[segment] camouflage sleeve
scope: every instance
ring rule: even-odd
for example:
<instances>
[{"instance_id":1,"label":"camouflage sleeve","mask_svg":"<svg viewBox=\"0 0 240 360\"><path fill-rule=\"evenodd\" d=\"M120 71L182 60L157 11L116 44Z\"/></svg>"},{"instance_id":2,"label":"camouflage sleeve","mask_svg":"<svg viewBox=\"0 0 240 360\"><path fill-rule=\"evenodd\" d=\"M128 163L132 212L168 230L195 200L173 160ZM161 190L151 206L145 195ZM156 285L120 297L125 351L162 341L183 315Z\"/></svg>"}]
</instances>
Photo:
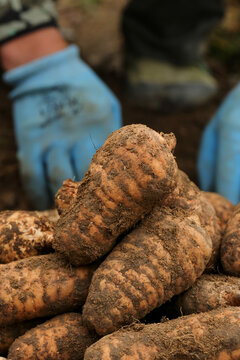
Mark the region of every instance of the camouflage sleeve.
<instances>
[{"instance_id":1,"label":"camouflage sleeve","mask_svg":"<svg viewBox=\"0 0 240 360\"><path fill-rule=\"evenodd\" d=\"M10 40L20 35L34 31L34 30L49 26L57 26L57 15L54 0L0 0L0 44Z\"/></svg>"}]
</instances>

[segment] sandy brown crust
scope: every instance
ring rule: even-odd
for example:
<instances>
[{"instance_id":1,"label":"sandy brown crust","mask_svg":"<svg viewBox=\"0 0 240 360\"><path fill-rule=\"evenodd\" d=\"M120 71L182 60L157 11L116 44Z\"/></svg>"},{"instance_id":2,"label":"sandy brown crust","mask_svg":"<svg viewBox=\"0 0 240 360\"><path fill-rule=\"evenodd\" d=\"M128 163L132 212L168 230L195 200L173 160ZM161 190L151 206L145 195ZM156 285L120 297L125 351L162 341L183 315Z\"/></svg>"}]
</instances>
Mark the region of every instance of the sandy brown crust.
<instances>
[{"instance_id":1,"label":"sandy brown crust","mask_svg":"<svg viewBox=\"0 0 240 360\"><path fill-rule=\"evenodd\" d=\"M221 244L221 262L224 272L229 275L240 276L240 205L238 205L233 213L231 218L228 222L225 231Z\"/></svg>"},{"instance_id":2,"label":"sandy brown crust","mask_svg":"<svg viewBox=\"0 0 240 360\"><path fill-rule=\"evenodd\" d=\"M178 313L187 314L197 313L209 311L220 307L233 306L240 306L240 278L233 277L216 274L205 274L198 278L191 288L182 294L178 296L175 303Z\"/></svg>"},{"instance_id":3,"label":"sandy brown crust","mask_svg":"<svg viewBox=\"0 0 240 360\"><path fill-rule=\"evenodd\" d=\"M196 184L190 180L188 176L182 170L178 169L176 180L177 185L176 186L172 192L165 198L163 202L164 206L166 206L172 208L180 208L184 210L187 210L196 211L197 201L200 195L200 191Z\"/></svg>"},{"instance_id":4,"label":"sandy brown crust","mask_svg":"<svg viewBox=\"0 0 240 360\"><path fill-rule=\"evenodd\" d=\"M216 212L217 217L219 226L221 230L222 235L224 234L226 226L228 221L231 217L236 207L234 204L227 199L221 195L216 193L210 192L202 192L203 196L207 198L208 200L213 206Z\"/></svg>"},{"instance_id":5,"label":"sandy brown crust","mask_svg":"<svg viewBox=\"0 0 240 360\"><path fill-rule=\"evenodd\" d=\"M115 132L107 139L102 148L97 151L93 158L88 171L79 186L77 196L74 202L58 221L54 238L54 248L65 255L73 265L90 263L106 254L114 245L118 236L133 226L144 216L151 211L154 205L172 191L176 184L175 179L177 171L177 166L171 151L175 143L175 136L160 134L144 125L129 125Z\"/></svg>"},{"instance_id":6,"label":"sandy brown crust","mask_svg":"<svg viewBox=\"0 0 240 360\"><path fill-rule=\"evenodd\" d=\"M220 258L221 235L221 231L218 222L215 210L211 203L204 197L201 192L199 200L200 198L199 216L202 227L207 231L211 238L213 247L212 248L212 255L207 265L206 271L211 272L218 271Z\"/></svg>"},{"instance_id":7,"label":"sandy brown crust","mask_svg":"<svg viewBox=\"0 0 240 360\"><path fill-rule=\"evenodd\" d=\"M179 208L190 211L194 214L198 215L200 222L202 227L207 231L211 238L213 246L213 250L211 258L207 266L207 271L213 271L218 269L219 263L219 256L221 240L221 234L220 227L218 223L218 219L214 208L210 201L204 195L195 184L188 177L182 170L178 170L177 185L173 192L168 196L164 202L165 205L174 208L174 207Z\"/></svg>"},{"instance_id":8,"label":"sandy brown crust","mask_svg":"<svg viewBox=\"0 0 240 360\"><path fill-rule=\"evenodd\" d=\"M105 260L101 264L94 274L87 299L83 309L83 318L88 327L95 330L100 336L114 331L125 325L142 318L148 313L174 296L189 288L204 271L212 252L212 245L211 240L206 231L200 225L199 218L179 209L157 208L147 217L115 247Z\"/></svg>"},{"instance_id":9,"label":"sandy brown crust","mask_svg":"<svg viewBox=\"0 0 240 360\"><path fill-rule=\"evenodd\" d=\"M17 211L6 211L0 212L0 263L4 264L24 258L53 252L52 244L53 238L53 230L54 226L51 221L37 212L29 211L23 211L19 210Z\"/></svg>"},{"instance_id":10,"label":"sandy brown crust","mask_svg":"<svg viewBox=\"0 0 240 360\"><path fill-rule=\"evenodd\" d=\"M7 352L10 346L14 341L17 338L22 335L27 331L36 326L40 323L44 321L45 320L39 319L33 319L35 320L26 321L24 322L11 325L5 326L0 327L0 354L7 354ZM1 356L0 359L1 360Z\"/></svg>"},{"instance_id":11,"label":"sandy brown crust","mask_svg":"<svg viewBox=\"0 0 240 360\"><path fill-rule=\"evenodd\" d=\"M40 217L44 217L48 218L48 220L54 223L59 219L59 215L57 209L51 209L47 210L41 211L36 211L36 212Z\"/></svg>"},{"instance_id":12,"label":"sandy brown crust","mask_svg":"<svg viewBox=\"0 0 240 360\"><path fill-rule=\"evenodd\" d=\"M79 308L85 301L92 275L94 270L93 266L73 268L59 255L55 254L44 255L28 258L4 265L0 265L0 326L32 319L39 317L52 316Z\"/></svg>"},{"instance_id":13,"label":"sandy brown crust","mask_svg":"<svg viewBox=\"0 0 240 360\"><path fill-rule=\"evenodd\" d=\"M101 339L86 350L84 360L179 360L238 360L240 357L240 308L236 307L230 308L218 309L205 313L190 315L158 324L147 325L139 324L134 325L126 329L122 329Z\"/></svg>"},{"instance_id":14,"label":"sandy brown crust","mask_svg":"<svg viewBox=\"0 0 240 360\"><path fill-rule=\"evenodd\" d=\"M9 350L8 359L17 360L66 360L79 360L83 359L84 353L87 348L97 340L97 337L89 333L87 329L83 326L81 315L76 313L66 313L68 314L59 315L28 331L25 334L14 341Z\"/></svg>"}]
</instances>

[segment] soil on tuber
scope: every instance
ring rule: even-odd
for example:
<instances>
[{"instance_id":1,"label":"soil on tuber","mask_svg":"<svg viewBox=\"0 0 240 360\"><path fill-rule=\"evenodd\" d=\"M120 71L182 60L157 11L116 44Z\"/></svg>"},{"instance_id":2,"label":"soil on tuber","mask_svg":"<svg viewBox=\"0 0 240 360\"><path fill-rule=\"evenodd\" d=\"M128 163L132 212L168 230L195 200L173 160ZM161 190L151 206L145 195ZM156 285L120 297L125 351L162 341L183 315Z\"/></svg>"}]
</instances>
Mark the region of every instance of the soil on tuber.
<instances>
[{"instance_id":1,"label":"soil on tuber","mask_svg":"<svg viewBox=\"0 0 240 360\"><path fill-rule=\"evenodd\" d=\"M221 195L216 193L210 192L202 192L203 196L208 199L208 200L213 206L216 212L217 217L219 226L221 230L221 234L223 235L224 234L227 223L231 217L236 207L233 203Z\"/></svg>"},{"instance_id":2,"label":"soil on tuber","mask_svg":"<svg viewBox=\"0 0 240 360\"><path fill-rule=\"evenodd\" d=\"M221 246L221 262L224 273L235 276L240 277L240 205L237 205L232 215L227 224L224 235L222 239Z\"/></svg>"},{"instance_id":3,"label":"soil on tuber","mask_svg":"<svg viewBox=\"0 0 240 360\"><path fill-rule=\"evenodd\" d=\"M11 324L40 317L52 316L69 311L73 311L83 305L85 301L93 272L96 266L84 266L77 268L71 267L67 261L58 254L50 254L27 258L8 264L0 265L0 326Z\"/></svg>"},{"instance_id":4,"label":"soil on tuber","mask_svg":"<svg viewBox=\"0 0 240 360\"><path fill-rule=\"evenodd\" d=\"M37 326L39 324L45 320L42 319L35 319L33 320L25 321L21 323L16 323L12 325L8 325L2 326L0 328L0 354L2 355L6 355L10 346L15 340L15 339L19 337L32 328Z\"/></svg>"},{"instance_id":5,"label":"soil on tuber","mask_svg":"<svg viewBox=\"0 0 240 360\"><path fill-rule=\"evenodd\" d=\"M227 308L214 310L204 313L185 316L177 319L167 321L163 323L147 325L137 324L131 326L104 337L89 347L85 353L84 360L179 360L240 360L240 307L229 307Z\"/></svg>"},{"instance_id":6,"label":"soil on tuber","mask_svg":"<svg viewBox=\"0 0 240 360\"><path fill-rule=\"evenodd\" d=\"M219 256L221 240L221 233L217 217L216 212L210 201L204 196L202 191L200 191L196 184L192 182L184 172L178 169L177 181L177 185L171 194L165 199L164 204L172 208L179 208L190 211L194 214L198 216L202 227L207 231L212 241L213 248L212 251L212 255L207 266L206 271L210 272L217 270L219 263Z\"/></svg>"},{"instance_id":7,"label":"soil on tuber","mask_svg":"<svg viewBox=\"0 0 240 360\"><path fill-rule=\"evenodd\" d=\"M62 215L57 224L54 239L54 248L65 255L74 266L93 262L109 252L114 246L119 235L131 228L142 218L151 211L155 204L161 202L176 186L177 165L172 152L175 146L175 138L173 134L165 135L140 124L126 126L112 133L107 139L104 144L94 155L88 171L79 185L76 198Z\"/></svg>"},{"instance_id":8,"label":"soil on tuber","mask_svg":"<svg viewBox=\"0 0 240 360\"><path fill-rule=\"evenodd\" d=\"M206 231L201 227L198 217L180 209L172 209L155 207L153 211L131 232L118 244L100 265L93 276L86 302L83 308L83 318L89 329L93 329L100 335L104 335L114 331L125 325L142 318L148 313L176 295L189 288L204 271L212 253L212 242Z\"/></svg>"},{"instance_id":9,"label":"soil on tuber","mask_svg":"<svg viewBox=\"0 0 240 360\"><path fill-rule=\"evenodd\" d=\"M20 210L16 211L6 211L0 212L0 263L4 264L28 257L45 254L53 252L52 244L53 238L53 223L45 217L40 215L38 212L30 211L23 211Z\"/></svg>"},{"instance_id":10,"label":"soil on tuber","mask_svg":"<svg viewBox=\"0 0 240 360\"><path fill-rule=\"evenodd\" d=\"M175 306L179 313L186 315L187 314L197 313L209 311L220 307L233 306L240 306L240 279L236 277L225 276L218 274L203 274L200 278L196 280L192 287L185 292L176 297L175 302Z\"/></svg>"},{"instance_id":11,"label":"soil on tuber","mask_svg":"<svg viewBox=\"0 0 240 360\"><path fill-rule=\"evenodd\" d=\"M68 313L66 314L59 315L32 329L26 332L25 334L14 341L9 350L8 359L17 360L77 360L82 360L86 349L93 343L99 339L97 337L89 333L82 323L82 316L77 313Z\"/></svg>"}]
</instances>

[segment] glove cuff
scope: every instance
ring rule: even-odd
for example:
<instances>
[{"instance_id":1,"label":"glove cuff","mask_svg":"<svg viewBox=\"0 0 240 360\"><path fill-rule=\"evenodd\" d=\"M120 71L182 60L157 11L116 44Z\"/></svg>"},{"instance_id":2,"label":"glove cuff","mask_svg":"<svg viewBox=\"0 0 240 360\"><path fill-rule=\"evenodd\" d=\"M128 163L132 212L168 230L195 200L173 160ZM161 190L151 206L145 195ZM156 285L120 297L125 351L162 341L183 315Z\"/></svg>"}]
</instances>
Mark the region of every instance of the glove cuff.
<instances>
[{"instance_id":1,"label":"glove cuff","mask_svg":"<svg viewBox=\"0 0 240 360\"><path fill-rule=\"evenodd\" d=\"M26 64L4 73L3 77L3 81L7 84L17 88L11 92L10 97L13 98L16 96L21 94L23 90L27 91L29 87L32 92L35 89L29 84L33 85L31 79L44 73L45 77L49 72L56 71L56 78L57 76L57 72L62 64L69 64L74 59L79 59L79 54L80 52L78 46L74 45L70 45L65 49L48 56L46 56ZM36 86L37 89L41 88L41 80L41 78Z\"/></svg>"}]
</instances>

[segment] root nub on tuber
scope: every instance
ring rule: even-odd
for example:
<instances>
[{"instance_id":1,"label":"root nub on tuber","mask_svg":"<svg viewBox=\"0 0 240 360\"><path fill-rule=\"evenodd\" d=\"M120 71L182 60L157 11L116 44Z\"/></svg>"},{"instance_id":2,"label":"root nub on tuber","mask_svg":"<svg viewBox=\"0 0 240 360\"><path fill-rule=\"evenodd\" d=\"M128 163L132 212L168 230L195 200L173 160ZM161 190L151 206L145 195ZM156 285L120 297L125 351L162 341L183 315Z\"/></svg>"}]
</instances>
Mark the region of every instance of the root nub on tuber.
<instances>
[{"instance_id":1,"label":"root nub on tuber","mask_svg":"<svg viewBox=\"0 0 240 360\"><path fill-rule=\"evenodd\" d=\"M0 212L0 263L4 264L21 259L37 255L41 255L53 252L52 244L53 238L53 223L43 216L41 216L39 212L27 211L20 211L6 211Z\"/></svg>"}]
</instances>

